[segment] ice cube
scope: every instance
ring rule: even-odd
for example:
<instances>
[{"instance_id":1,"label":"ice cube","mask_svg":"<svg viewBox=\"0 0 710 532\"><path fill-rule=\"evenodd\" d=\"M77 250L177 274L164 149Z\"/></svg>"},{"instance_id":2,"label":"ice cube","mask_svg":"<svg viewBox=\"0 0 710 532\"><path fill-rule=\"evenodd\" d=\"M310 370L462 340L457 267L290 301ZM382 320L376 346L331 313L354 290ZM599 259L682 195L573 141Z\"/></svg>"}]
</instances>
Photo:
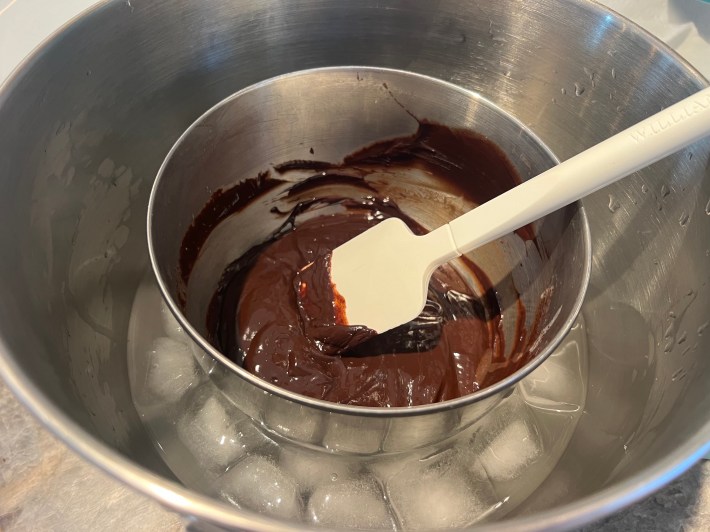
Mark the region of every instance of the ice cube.
<instances>
[{"instance_id":1,"label":"ice cube","mask_svg":"<svg viewBox=\"0 0 710 532\"><path fill-rule=\"evenodd\" d=\"M168 337L162 337L154 340L148 353L149 362L146 383L148 394L169 402L174 402L181 398L187 390L196 385L200 379L195 360L189 347L184 343Z\"/></svg>"},{"instance_id":2,"label":"ice cube","mask_svg":"<svg viewBox=\"0 0 710 532\"><path fill-rule=\"evenodd\" d=\"M421 449L419 450L391 455L377 456L366 464L366 468L383 484L390 478L412 464L416 464L425 457L431 454L431 450L425 450Z\"/></svg>"},{"instance_id":3,"label":"ice cube","mask_svg":"<svg viewBox=\"0 0 710 532\"><path fill-rule=\"evenodd\" d=\"M375 454L381 447L382 440L386 433L386 425L384 419L378 421L374 418L368 418L365 423L361 419L339 416L328 421L322 443L325 448L337 452L361 454Z\"/></svg>"},{"instance_id":4,"label":"ice cube","mask_svg":"<svg viewBox=\"0 0 710 532\"><path fill-rule=\"evenodd\" d=\"M415 418L396 418L391 421L382 445L383 451L397 451L408 450L426 446L443 440L454 434L459 420L458 411L450 410Z\"/></svg>"},{"instance_id":5,"label":"ice cube","mask_svg":"<svg viewBox=\"0 0 710 532\"><path fill-rule=\"evenodd\" d=\"M270 460L262 456L254 455L243 458L225 473L220 480L220 492L223 497L240 508L248 509L280 518L299 521L301 517L301 498L296 481L288 474L280 469Z\"/></svg>"},{"instance_id":6,"label":"ice cube","mask_svg":"<svg viewBox=\"0 0 710 532\"><path fill-rule=\"evenodd\" d=\"M320 429L321 417L310 412L307 408L295 403L284 405L283 399L273 396L269 400L269 405L265 408L264 421L265 425L270 429L292 440L309 443L316 443Z\"/></svg>"},{"instance_id":7,"label":"ice cube","mask_svg":"<svg viewBox=\"0 0 710 532\"><path fill-rule=\"evenodd\" d=\"M517 392L506 399L484 419L481 428L474 434L474 445L478 451L480 460L492 482L514 481L523 475L525 470L544 456L544 445L537 426L537 421L529 406L522 400Z\"/></svg>"},{"instance_id":8,"label":"ice cube","mask_svg":"<svg viewBox=\"0 0 710 532\"><path fill-rule=\"evenodd\" d=\"M201 348L199 345L186 335L187 341L198 367L198 370L202 375L215 377L216 373L216 369L219 365L218 361ZM223 368L224 371L227 371Z\"/></svg>"},{"instance_id":9,"label":"ice cube","mask_svg":"<svg viewBox=\"0 0 710 532\"><path fill-rule=\"evenodd\" d=\"M164 301L161 301L161 320L163 329L166 335L179 341L187 341L187 336L182 327L177 320Z\"/></svg>"},{"instance_id":10,"label":"ice cube","mask_svg":"<svg viewBox=\"0 0 710 532\"><path fill-rule=\"evenodd\" d=\"M387 494L403 528L416 530L427 529L438 529L471 525L485 516L498 506L498 499L493 487L487 479L471 474L468 465L464 461L469 457L464 453L452 449L410 465L391 478L386 484Z\"/></svg>"},{"instance_id":11,"label":"ice cube","mask_svg":"<svg viewBox=\"0 0 710 532\"><path fill-rule=\"evenodd\" d=\"M335 528L370 529L394 529L394 523L382 492L377 483L370 479L352 479L342 481L328 482L317 487L313 492L309 500L307 508L307 520L316 525Z\"/></svg>"},{"instance_id":12,"label":"ice cube","mask_svg":"<svg viewBox=\"0 0 710 532\"><path fill-rule=\"evenodd\" d=\"M294 446L282 445L279 460L279 466L292 475L304 489L311 489L318 485L327 483L336 480L344 480L352 476L354 467L351 459L343 456L321 452L312 451Z\"/></svg>"},{"instance_id":13,"label":"ice cube","mask_svg":"<svg viewBox=\"0 0 710 532\"><path fill-rule=\"evenodd\" d=\"M576 324L565 339L562 345L541 365L521 382L519 388L524 400L533 407L553 412L576 412L582 409L586 395L586 383L584 378L585 370L582 353L586 348L586 337L582 324Z\"/></svg>"},{"instance_id":14,"label":"ice cube","mask_svg":"<svg viewBox=\"0 0 710 532\"><path fill-rule=\"evenodd\" d=\"M208 383L200 392L191 409L177 422L178 437L202 466L217 471L223 471L240 456L259 447L268 441L245 415L229 405L219 394L212 384Z\"/></svg>"},{"instance_id":15,"label":"ice cube","mask_svg":"<svg viewBox=\"0 0 710 532\"><path fill-rule=\"evenodd\" d=\"M502 430L492 441L481 456L481 461L489 476L494 480L508 480L523 472L524 468L540 457L542 450L538 436L527 424L520 420L516 420Z\"/></svg>"}]
</instances>

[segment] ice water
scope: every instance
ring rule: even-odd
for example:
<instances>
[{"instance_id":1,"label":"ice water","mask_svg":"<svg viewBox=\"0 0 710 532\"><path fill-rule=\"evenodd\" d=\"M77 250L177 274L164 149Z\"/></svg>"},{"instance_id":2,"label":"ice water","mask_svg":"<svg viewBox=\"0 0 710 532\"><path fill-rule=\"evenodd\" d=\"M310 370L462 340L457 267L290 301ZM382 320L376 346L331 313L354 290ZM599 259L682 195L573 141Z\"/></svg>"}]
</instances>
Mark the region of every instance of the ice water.
<instances>
[{"instance_id":1,"label":"ice water","mask_svg":"<svg viewBox=\"0 0 710 532\"><path fill-rule=\"evenodd\" d=\"M203 363L205 355L197 351L164 304L152 277L147 277L136 293L129 327L128 360L132 396L138 412L163 459L181 482L193 489L243 508L304 525L337 528L406 530L465 527L477 522L500 518L530 496L552 471L568 444L585 404L587 373L586 333L581 318L550 358L516 386L511 395L484 418L445 443L405 453L382 456L352 456L317 451L279 438L228 402L210 380Z\"/></svg>"}]
</instances>

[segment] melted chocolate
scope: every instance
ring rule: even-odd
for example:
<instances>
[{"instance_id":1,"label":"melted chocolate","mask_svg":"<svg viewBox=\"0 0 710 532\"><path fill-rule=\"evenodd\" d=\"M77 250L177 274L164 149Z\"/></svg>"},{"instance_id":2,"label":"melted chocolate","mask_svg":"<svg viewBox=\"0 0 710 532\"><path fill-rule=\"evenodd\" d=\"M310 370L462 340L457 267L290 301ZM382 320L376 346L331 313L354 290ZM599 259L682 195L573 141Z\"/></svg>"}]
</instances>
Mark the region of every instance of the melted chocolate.
<instances>
[{"instance_id":1,"label":"melted chocolate","mask_svg":"<svg viewBox=\"0 0 710 532\"><path fill-rule=\"evenodd\" d=\"M222 221L234 213L242 209L252 201L280 184L280 180L269 178L268 172L261 172L255 178L245 180L226 190L219 190L213 193L208 203L194 219L183 238L179 259L179 275L182 285L178 291L181 298L180 305L185 306L184 294L192 269L205 242L214 228Z\"/></svg>"},{"instance_id":2,"label":"melted chocolate","mask_svg":"<svg viewBox=\"0 0 710 532\"><path fill-rule=\"evenodd\" d=\"M322 352L333 355L342 354L373 337L378 333L363 326L349 325L345 313L345 301L331 282L330 264L331 256L329 251L319 256L312 262L296 273L294 283L298 312L305 336L313 340Z\"/></svg>"},{"instance_id":3,"label":"melted chocolate","mask_svg":"<svg viewBox=\"0 0 710 532\"><path fill-rule=\"evenodd\" d=\"M209 309L207 323L211 343L260 378L294 392L339 403L366 406L405 406L426 404L456 398L492 384L519 369L529 358L525 328L518 322L514 356L505 357L500 311L493 287L484 274L471 262L460 258L459 265L470 270L484 288L483 296L476 295L451 263L440 267L432 276L425 311L415 320L377 337L366 327L348 326L337 320L337 306L327 286L317 287L318 280L329 281L327 256L334 248L389 216L401 217L417 235L427 230L403 213L392 200L380 194L376 183L366 178L373 173L387 169L418 168L435 177L443 188L480 204L520 183L516 171L498 147L479 135L422 121L415 135L376 143L347 157L341 165L317 161L289 161L273 168L279 175L296 170L315 172L283 193L285 200L310 196L287 210L271 209L286 220L272 236L227 266ZM215 195L187 233L180 264L182 275L188 275L211 228L265 191L285 181L260 175L258 183L246 184L248 180ZM335 185L346 185L362 192L361 199L334 196L328 192ZM531 226L517 232L522 238L533 239ZM339 210L317 215L323 205L338 206ZM303 306L325 304L327 310ZM301 273L303 266L313 263L312 267ZM330 299L318 296L330 293Z\"/></svg>"},{"instance_id":4,"label":"melted chocolate","mask_svg":"<svg viewBox=\"0 0 710 532\"><path fill-rule=\"evenodd\" d=\"M268 381L298 393L339 403L366 406L402 406L433 403L474 392L485 379L485 372L476 373L491 365L495 353L502 348L502 341L496 329L499 312L494 307L495 319L487 320L483 303L474 296L454 268L447 265L436 272L430 287L428 304L423 314L411 323L365 342L373 334L367 328L304 322L299 307L294 279L301 266L328 254L330 250L374 225L371 206L363 205L359 208L349 205L346 213L315 218L296 225L294 229L251 250L233 264L218 295L213 301L210 323L221 332L216 342L228 356L241 361L246 369ZM357 344L354 353L332 356L350 344Z\"/></svg>"}]
</instances>

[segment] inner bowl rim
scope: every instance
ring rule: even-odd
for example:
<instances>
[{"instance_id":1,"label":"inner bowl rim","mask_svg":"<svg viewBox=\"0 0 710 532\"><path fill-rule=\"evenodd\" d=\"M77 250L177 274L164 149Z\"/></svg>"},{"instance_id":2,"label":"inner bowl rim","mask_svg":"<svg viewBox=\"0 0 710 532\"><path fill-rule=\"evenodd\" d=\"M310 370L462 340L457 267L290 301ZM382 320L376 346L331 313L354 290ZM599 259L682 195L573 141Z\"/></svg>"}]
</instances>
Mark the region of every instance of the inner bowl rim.
<instances>
[{"instance_id":1,"label":"inner bowl rim","mask_svg":"<svg viewBox=\"0 0 710 532\"><path fill-rule=\"evenodd\" d=\"M249 372L224 355L202 336L185 316L171 294L166 281L162 276L155 249L153 216L158 203L156 196L169 164L173 156L201 123L218 110L245 94L262 88L280 80L317 73L330 72L353 72L384 73L417 78L462 94L496 110L517 125L538 144L557 165L560 161L541 139L524 124L478 93L440 79L417 73L393 68L362 66L333 66L299 70L270 78L248 86L228 96L208 109L183 132L170 149L159 169L151 189L147 211L147 238L150 263L162 296L172 314L193 342L213 359L234 374L268 393L301 405L332 413L370 417L410 417L456 409L491 397L514 385L533 371L557 348L574 324L583 304L591 275L592 252L591 245L591 234L585 209L580 201L572 203L577 209L581 220L581 236L583 240L584 256L580 287L570 313L565 319L559 331L535 357L509 376L476 392L445 401L424 405L397 407L371 407L347 405L314 398L286 390L268 382Z\"/></svg>"}]
</instances>

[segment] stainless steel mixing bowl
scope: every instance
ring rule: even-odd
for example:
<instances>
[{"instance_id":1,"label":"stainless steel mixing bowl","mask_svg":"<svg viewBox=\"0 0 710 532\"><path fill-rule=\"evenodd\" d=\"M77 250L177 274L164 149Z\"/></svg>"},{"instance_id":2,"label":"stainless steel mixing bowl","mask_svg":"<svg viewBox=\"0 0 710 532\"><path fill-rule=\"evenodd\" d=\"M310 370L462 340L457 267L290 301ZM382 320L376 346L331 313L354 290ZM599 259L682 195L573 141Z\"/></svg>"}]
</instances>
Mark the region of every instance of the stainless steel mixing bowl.
<instances>
[{"instance_id":1,"label":"stainless steel mixing bowl","mask_svg":"<svg viewBox=\"0 0 710 532\"><path fill-rule=\"evenodd\" d=\"M225 356L207 340L208 307L227 266L281 227L284 217L273 211L289 212L297 201L308 201L314 192L288 199L286 192L294 183L312 176L313 172L277 176L287 181L260 194L248 209L237 211L217 224L201 248L186 286L179 267L184 236L213 194L272 170L274 164L308 158L336 163L350 154L377 141L415 134L422 119L474 131L495 143L506 153L522 179L532 178L555 164L553 156L524 126L478 95L431 77L390 69L358 67L339 67L302 71L267 80L242 90L214 106L187 129L170 151L155 180L148 207L148 243L151 262L164 298L201 353L205 353L211 376L228 399L259 422L289 438L304 424L313 427L300 442L337 451L365 454L404 451L442 441L477 421L499 402L510 387L543 362L567 334L579 312L588 283L591 265L589 231L583 209L576 203L535 222L536 239L526 244L516 233L466 254L494 285L502 315L500 327L508 358L525 353L512 350L522 322L529 363L503 380L467 396L435 404L403 408L378 408L336 404L291 392L255 376ZM417 222L432 230L474 207L461 198L449 198L431 183L406 172L390 171L378 179L387 183L384 193ZM320 192L362 199L362 189L331 188ZM526 310L518 316L518 298Z\"/></svg>"},{"instance_id":2,"label":"stainless steel mixing bowl","mask_svg":"<svg viewBox=\"0 0 710 532\"><path fill-rule=\"evenodd\" d=\"M562 160L704 86L707 82L668 49L631 24L594 3L583 1L443 1L365 0L358 2L311 0L292 2L216 0L210 2L118 0L102 4L57 34L15 73L0 94L0 372L17 395L48 427L83 456L130 485L182 513L228 527L284 529L287 525L204 498L180 486L155 452L131 403L126 368L126 332L132 295L147 266L144 221L150 184L170 146L200 112L237 90L260 80L299 69L349 64L398 68L440 78L478 92L531 128ZM512 529L568 528L596 519L648 494L685 470L707 450L710 437L709 277L710 146L706 140L584 200L592 234L593 270L583 313L587 324L590 362L587 406L567 451L549 478L525 504L489 528Z\"/></svg>"}]
</instances>

